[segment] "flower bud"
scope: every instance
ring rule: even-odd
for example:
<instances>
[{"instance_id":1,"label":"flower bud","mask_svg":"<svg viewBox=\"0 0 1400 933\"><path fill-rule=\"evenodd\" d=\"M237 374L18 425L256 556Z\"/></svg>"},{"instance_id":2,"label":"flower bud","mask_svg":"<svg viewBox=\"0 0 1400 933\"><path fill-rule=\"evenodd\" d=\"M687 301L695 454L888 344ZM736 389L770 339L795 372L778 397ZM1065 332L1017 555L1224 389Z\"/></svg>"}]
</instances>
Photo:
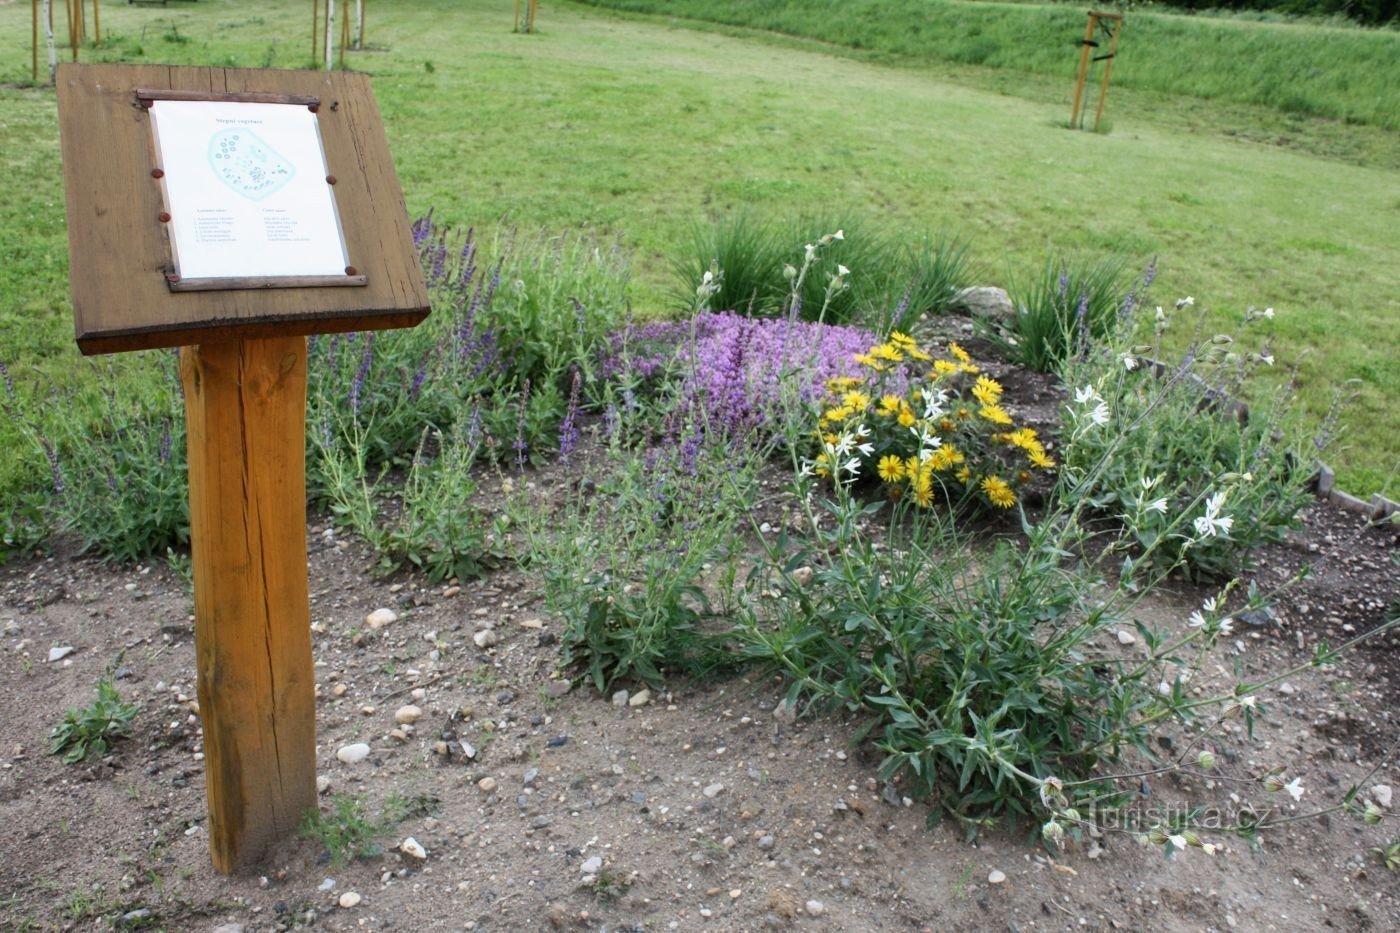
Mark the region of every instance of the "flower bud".
<instances>
[{"instance_id":1,"label":"flower bud","mask_svg":"<svg viewBox=\"0 0 1400 933\"><path fill-rule=\"evenodd\" d=\"M783 270L784 277L789 281L793 280L797 275L797 270L792 264L785 264Z\"/></svg>"},{"instance_id":2,"label":"flower bud","mask_svg":"<svg viewBox=\"0 0 1400 933\"><path fill-rule=\"evenodd\" d=\"M1199 753L1197 761L1199 767L1203 770L1209 771L1214 769L1217 763L1215 754L1208 750L1204 750Z\"/></svg>"},{"instance_id":3,"label":"flower bud","mask_svg":"<svg viewBox=\"0 0 1400 933\"><path fill-rule=\"evenodd\" d=\"M1226 334L1217 334L1211 338L1211 343L1220 346L1225 346L1233 343L1233 338Z\"/></svg>"},{"instance_id":4,"label":"flower bud","mask_svg":"<svg viewBox=\"0 0 1400 933\"><path fill-rule=\"evenodd\" d=\"M1278 792L1284 788L1286 783L1282 775L1274 773L1267 776L1263 782L1263 786L1266 791L1272 793Z\"/></svg>"},{"instance_id":5,"label":"flower bud","mask_svg":"<svg viewBox=\"0 0 1400 933\"><path fill-rule=\"evenodd\" d=\"M1064 830L1058 821L1052 819L1044 824L1042 828L1042 837L1048 843L1057 846L1061 846L1063 842L1065 834Z\"/></svg>"},{"instance_id":6,"label":"flower bud","mask_svg":"<svg viewBox=\"0 0 1400 933\"><path fill-rule=\"evenodd\" d=\"M1363 813L1363 821L1368 825L1377 825L1381 820L1383 815L1382 811L1376 803L1369 801Z\"/></svg>"}]
</instances>

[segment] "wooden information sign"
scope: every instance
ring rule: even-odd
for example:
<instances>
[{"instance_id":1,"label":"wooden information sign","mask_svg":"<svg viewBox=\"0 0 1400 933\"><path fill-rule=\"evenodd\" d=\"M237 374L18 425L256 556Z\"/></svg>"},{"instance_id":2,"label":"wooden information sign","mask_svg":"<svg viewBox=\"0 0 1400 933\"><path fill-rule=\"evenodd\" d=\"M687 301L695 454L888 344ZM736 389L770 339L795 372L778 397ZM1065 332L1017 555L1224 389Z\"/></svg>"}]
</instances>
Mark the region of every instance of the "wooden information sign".
<instances>
[{"instance_id":1,"label":"wooden information sign","mask_svg":"<svg viewBox=\"0 0 1400 933\"><path fill-rule=\"evenodd\" d=\"M76 335L83 354L180 346L187 422L198 689L205 744L211 859L222 873L252 868L315 807L315 700L308 597L305 495L306 334L412 326L427 316L429 300L380 119L364 75L156 66L62 65L57 80Z\"/></svg>"}]
</instances>

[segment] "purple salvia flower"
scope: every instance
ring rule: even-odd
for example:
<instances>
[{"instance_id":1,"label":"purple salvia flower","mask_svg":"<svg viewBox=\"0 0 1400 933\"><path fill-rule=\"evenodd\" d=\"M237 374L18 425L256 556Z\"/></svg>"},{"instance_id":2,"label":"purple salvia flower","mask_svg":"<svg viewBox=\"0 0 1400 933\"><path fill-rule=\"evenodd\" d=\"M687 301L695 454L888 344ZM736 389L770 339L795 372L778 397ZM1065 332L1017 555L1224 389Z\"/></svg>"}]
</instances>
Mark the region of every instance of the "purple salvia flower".
<instances>
[{"instance_id":1,"label":"purple salvia flower","mask_svg":"<svg viewBox=\"0 0 1400 933\"><path fill-rule=\"evenodd\" d=\"M560 460L567 464L579 441L579 430L577 424L577 419L579 411L581 380L581 373L575 368L573 372L571 389L567 409L559 430L559 452Z\"/></svg>"},{"instance_id":2,"label":"purple salvia flower","mask_svg":"<svg viewBox=\"0 0 1400 933\"><path fill-rule=\"evenodd\" d=\"M366 340L360 364L351 386L349 397L353 414L358 417L360 411L361 397L365 382L372 365L373 357L374 334L370 333ZM355 334L351 333L348 338L354 340Z\"/></svg>"},{"instance_id":3,"label":"purple salvia flower","mask_svg":"<svg viewBox=\"0 0 1400 933\"><path fill-rule=\"evenodd\" d=\"M1154 256L1145 270L1143 278L1143 284L1144 288L1150 287L1155 279L1157 261L1157 257Z\"/></svg>"},{"instance_id":4,"label":"purple salvia flower","mask_svg":"<svg viewBox=\"0 0 1400 933\"><path fill-rule=\"evenodd\" d=\"M50 467L55 494L62 496L66 490L66 486L56 449L45 437L40 439L41 444Z\"/></svg>"},{"instance_id":5,"label":"purple salvia flower","mask_svg":"<svg viewBox=\"0 0 1400 933\"><path fill-rule=\"evenodd\" d=\"M1058 296L1063 299L1068 294L1069 278L1066 271L1062 268L1058 277Z\"/></svg>"},{"instance_id":6,"label":"purple salvia flower","mask_svg":"<svg viewBox=\"0 0 1400 933\"><path fill-rule=\"evenodd\" d=\"M168 462L172 454L173 438L170 423L166 421L163 427L163 432L159 448L158 455L160 462L164 463Z\"/></svg>"},{"instance_id":7,"label":"purple salvia flower","mask_svg":"<svg viewBox=\"0 0 1400 933\"><path fill-rule=\"evenodd\" d=\"M0 361L0 377L3 381L7 397L11 402L15 401L15 383L8 369L2 361Z\"/></svg>"},{"instance_id":8,"label":"purple salvia flower","mask_svg":"<svg viewBox=\"0 0 1400 933\"><path fill-rule=\"evenodd\" d=\"M527 459L526 453L528 449L526 438L526 423L531 382L527 378L523 385L519 402L516 437L512 447L515 452L515 463L518 471L523 472Z\"/></svg>"}]
</instances>

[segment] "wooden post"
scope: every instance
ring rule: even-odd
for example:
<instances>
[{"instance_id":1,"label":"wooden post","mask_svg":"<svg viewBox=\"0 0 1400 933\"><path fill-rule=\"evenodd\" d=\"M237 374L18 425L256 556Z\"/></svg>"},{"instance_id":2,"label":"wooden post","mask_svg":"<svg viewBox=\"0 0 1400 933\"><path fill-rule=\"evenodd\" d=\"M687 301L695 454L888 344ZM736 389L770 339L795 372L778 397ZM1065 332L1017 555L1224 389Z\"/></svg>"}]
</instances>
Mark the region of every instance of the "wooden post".
<instances>
[{"instance_id":1,"label":"wooden post","mask_svg":"<svg viewBox=\"0 0 1400 933\"><path fill-rule=\"evenodd\" d=\"M320 5L319 0L313 0L313 18L311 34L311 65L314 67L319 61L318 54L318 50L320 31Z\"/></svg>"},{"instance_id":2,"label":"wooden post","mask_svg":"<svg viewBox=\"0 0 1400 933\"><path fill-rule=\"evenodd\" d=\"M100 46L102 41L100 17L100 0L93 0L94 25L95 33L95 44Z\"/></svg>"},{"instance_id":3,"label":"wooden post","mask_svg":"<svg viewBox=\"0 0 1400 933\"><path fill-rule=\"evenodd\" d=\"M533 34L535 27L535 17L537 0L529 0L529 26L528 31Z\"/></svg>"},{"instance_id":4,"label":"wooden post","mask_svg":"<svg viewBox=\"0 0 1400 933\"><path fill-rule=\"evenodd\" d=\"M255 866L275 842L294 834L305 812L316 806L315 755L315 704L306 564L305 477L306 337L216 341L182 349L181 370L186 399L199 703L204 732L211 859L217 871L229 873Z\"/></svg>"},{"instance_id":5,"label":"wooden post","mask_svg":"<svg viewBox=\"0 0 1400 933\"><path fill-rule=\"evenodd\" d=\"M52 85L55 82L58 59L54 30L53 0L42 0L42 18L45 22L45 28L46 46L49 70L49 81Z\"/></svg>"},{"instance_id":6,"label":"wooden post","mask_svg":"<svg viewBox=\"0 0 1400 933\"><path fill-rule=\"evenodd\" d=\"M1102 80L1100 98L1096 113L1095 128L1097 132L1104 110L1109 86L1110 75L1115 58L1119 35L1122 24L1122 19L1120 15L1115 19L1111 38L1109 51L1106 57L1105 69Z\"/></svg>"},{"instance_id":7,"label":"wooden post","mask_svg":"<svg viewBox=\"0 0 1400 933\"><path fill-rule=\"evenodd\" d=\"M334 46L335 6L335 0L327 0L325 14L325 25L323 46L324 64L326 72L332 70L335 58L330 54Z\"/></svg>"},{"instance_id":8,"label":"wooden post","mask_svg":"<svg viewBox=\"0 0 1400 933\"><path fill-rule=\"evenodd\" d=\"M353 48L359 50L363 48L364 31L364 27L366 11L366 0L358 0L357 5L357 14L355 35Z\"/></svg>"},{"instance_id":9,"label":"wooden post","mask_svg":"<svg viewBox=\"0 0 1400 933\"><path fill-rule=\"evenodd\" d=\"M344 70L345 66L345 55L350 41L351 29L350 11L347 3L347 8L343 11L339 50L338 57L338 67Z\"/></svg>"},{"instance_id":10,"label":"wooden post","mask_svg":"<svg viewBox=\"0 0 1400 933\"><path fill-rule=\"evenodd\" d=\"M1082 43L1082 53L1077 75L1070 124L1073 129L1080 121L1081 103L1094 41L1094 33L1096 26L1096 16L1092 12L1088 14L1088 20L1084 37Z\"/></svg>"},{"instance_id":11,"label":"wooden post","mask_svg":"<svg viewBox=\"0 0 1400 933\"><path fill-rule=\"evenodd\" d=\"M32 80L37 82L38 75L39 20L40 16L40 0L31 0L32 10Z\"/></svg>"}]
</instances>

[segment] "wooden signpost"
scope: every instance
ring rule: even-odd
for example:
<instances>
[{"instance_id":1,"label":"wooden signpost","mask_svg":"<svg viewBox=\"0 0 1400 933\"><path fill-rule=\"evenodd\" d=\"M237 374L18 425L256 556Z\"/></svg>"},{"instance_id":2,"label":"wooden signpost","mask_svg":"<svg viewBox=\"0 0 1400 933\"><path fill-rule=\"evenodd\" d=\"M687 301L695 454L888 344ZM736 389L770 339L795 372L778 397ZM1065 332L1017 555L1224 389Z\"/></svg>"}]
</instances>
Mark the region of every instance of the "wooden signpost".
<instances>
[{"instance_id":1,"label":"wooden signpost","mask_svg":"<svg viewBox=\"0 0 1400 933\"><path fill-rule=\"evenodd\" d=\"M84 355L179 345L186 404L198 687L205 746L211 859L225 874L252 867L315 806L315 701L308 598L305 495L306 334L413 326L427 315L429 302L402 197L367 78L356 74L158 66L60 65L57 80L76 336Z\"/></svg>"}]
</instances>

